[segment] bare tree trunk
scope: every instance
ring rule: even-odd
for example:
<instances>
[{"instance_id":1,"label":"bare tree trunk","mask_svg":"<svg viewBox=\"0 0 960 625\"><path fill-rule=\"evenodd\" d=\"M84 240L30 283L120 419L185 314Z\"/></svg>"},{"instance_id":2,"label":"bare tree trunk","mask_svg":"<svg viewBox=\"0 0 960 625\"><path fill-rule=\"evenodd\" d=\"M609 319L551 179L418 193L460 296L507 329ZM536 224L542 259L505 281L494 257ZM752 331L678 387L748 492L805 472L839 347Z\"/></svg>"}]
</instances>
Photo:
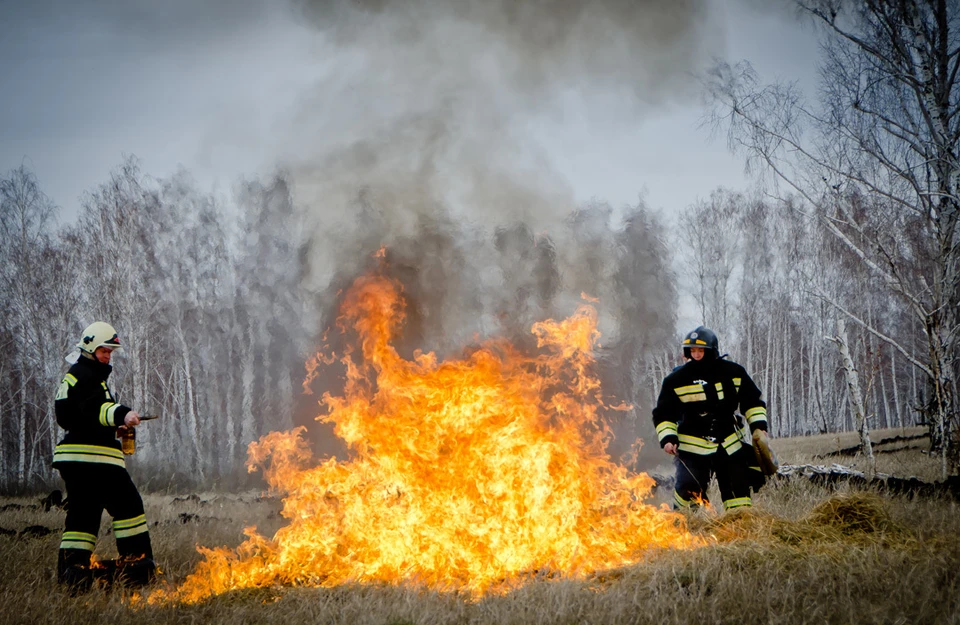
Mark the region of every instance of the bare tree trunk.
<instances>
[{"instance_id":1,"label":"bare tree trunk","mask_svg":"<svg viewBox=\"0 0 960 625\"><path fill-rule=\"evenodd\" d=\"M947 355L943 353L943 343L930 339L930 362L932 390L933 396L929 399L928 408L932 421L933 430L931 438L937 436L941 458L941 471L943 479L948 476L953 458L952 422L950 410L957 405L953 396L952 369L953 365ZM939 335L939 328L931 321L927 331L933 335Z\"/></svg>"},{"instance_id":2,"label":"bare tree trunk","mask_svg":"<svg viewBox=\"0 0 960 625\"><path fill-rule=\"evenodd\" d=\"M809 416L808 406L806 402L807 396L805 383L809 378L809 368L810 364L809 357L809 349L807 349L807 360L805 364L803 361L806 335L802 332L800 334L800 346L799 350L801 363L799 370L799 389L797 393L797 400L800 408L799 415L799 434L805 434L807 429L807 420Z\"/></svg>"},{"instance_id":3,"label":"bare tree trunk","mask_svg":"<svg viewBox=\"0 0 960 625\"><path fill-rule=\"evenodd\" d=\"M186 415L189 432L195 455L196 469L198 473L198 478L201 483L205 480L206 473L205 468L206 463L201 447L201 433L196 412L196 401L193 385L192 354L185 339L182 327L177 327L177 337L181 346L181 356L183 360L184 371Z\"/></svg>"},{"instance_id":4,"label":"bare tree trunk","mask_svg":"<svg viewBox=\"0 0 960 625\"><path fill-rule=\"evenodd\" d=\"M856 426L860 436L861 447L868 463L867 473L871 478L877 469L871 443L868 421L860 385L859 376L848 347L848 341L845 328L845 321L841 318L837 325L837 334L831 340L837 344L842 360L846 375L851 410L856 420Z\"/></svg>"},{"instance_id":5,"label":"bare tree trunk","mask_svg":"<svg viewBox=\"0 0 960 625\"><path fill-rule=\"evenodd\" d=\"M239 412L237 397L242 396L242 389L235 368L231 368L228 374L228 378L224 384L226 391L226 424L227 470L232 472L236 468L237 456L237 437L236 416ZM233 338L230 338L229 362L234 363L238 361L233 349Z\"/></svg>"},{"instance_id":6,"label":"bare tree trunk","mask_svg":"<svg viewBox=\"0 0 960 625\"><path fill-rule=\"evenodd\" d=\"M245 345L249 347L240 357L242 373L241 378L242 392L241 413L241 445L248 444L257 438L253 412L254 376L254 358L253 351L257 346L255 342L256 337L252 327L248 327Z\"/></svg>"},{"instance_id":7,"label":"bare tree trunk","mask_svg":"<svg viewBox=\"0 0 960 625\"><path fill-rule=\"evenodd\" d=\"M890 367L893 393L894 397L894 407L897 425L900 429L904 428L903 414L899 394L899 380L897 376L896 363L896 351L891 347L890 350Z\"/></svg>"},{"instance_id":8,"label":"bare tree trunk","mask_svg":"<svg viewBox=\"0 0 960 625\"><path fill-rule=\"evenodd\" d=\"M21 399L18 412L18 437L17 460L17 480L18 486L22 488L25 484L26 448L27 412L28 403L26 395L26 381L23 372L21 372L20 381L21 382L20 393Z\"/></svg>"},{"instance_id":9,"label":"bare tree trunk","mask_svg":"<svg viewBox=\"0 0 960 625\"><path fill-rule=\"evenodd\" d=\"M774 348L774 356L775 370L774 377L777 390L777 411L781 416L775 429L778 436L788 435L791 420L788 389L786 384L787 376L787 361L786 356L788 343L791 338L787 329L787 334L784 339L775 343Z\"/></svg>"},{"instance_id":10,"label":"bare tree trunk","mask_svg":"<svg viewBox=\"0 0 960 625\"><path fill-rule=\"evenodd\" d=\"M236 404L234 398L233 388L231 383L234 377L231 375L228 380L221 380L219 386L224 391L224 396L222 404L224 407L224 413L223 442L225 451L221 460L221 472L225 474L232 474L234 469L235 442L235 418Z\"/></svg>"},{"instance_id":11,"label":"bare tree trunk","mask_svg":"<svg viewBox=\"0 0 960 625\"><path fill-rule=\"evenodd\" d=\"M911 390L913 401L914 412L919 410L923 403L918 393L917 381L918 373L917 368L911 368Z\"/></svg>"},{"instance_id":12,"label":"bare tree trunk","mask_svg":"<svg viewBox=\"0 0 960 625\"><path fill-rule=\"evenodd\" d=\"M806 390L806 414L807 414L805 434L811 434L816 432L815 406L817 406L816 395L816 388L818 385L818 371L819 351L816 343L811 343L808 349L809 357L809 365L808 384Z\"/></svg>"},{"instance_id":13,"label":"bare tree trunk","mask_svg":"<svg viewBox=\"0 0 960 625\"><path fill-rule=\"evenodd\" d=\"M878 373L880 381L880 393L882 404L884 408L884 427L890 427L891 422L890 409L890 404L887 391L886 376L885 368L881 366L878 366ZM879 353L877 357L881 357Z\"/></svg>"},{"instance_id":14,"label":"bare tree trunk","mask_svg":"<svg viewBox=\"0 0 960 625\"><path fill-rule=\"evenodd\" d=\"M17 416L18 425L17 442L17 484L21 489L27 486L30 446L27 439L27 433L29 428L30 410L31 405L30 388L33 372L25 368L21 368L19 375L19 393L20 401Z\"/></svg>"},{"instance_id":15,"label":"bare tree trunk","mask_svg":"<svg viewBox=\"0 0 960 625\"><path fill-rule=\"evenodd\" d=\"M7 463L5 447L2 443L6 438L4 431L4 419L0 418L0 477L5 476L7 468ZM9 379L5 359L0 358L0 379ZM0 415L7 414L7 408L8 402L4 401L4 391L0 389ZM13 389L8 389L8 392Z\"/></svg>"},{"instance_id":16,"label":"bare tree trunk","mask_svg":"<svg viewBox=\"0 0 960 625\"><path fill-rule=\"evenodd\" d=\"M772 319L767 328L766 353L763 369L763 382L761 388L764 388L768 394L768 403L774 410L777 404L778 395L775 383L776 379L774 374L773 363L773 346L774 348L773 333L774 333Z\"/></svg>"},{"instance_id":17,"label":"bare tree trunk","mask_svg":"<svg viewBox=\"0 0 960 625\"><path fill-rule=\"evenodd\" d=\"M788 337L781 347L783 365L781 369L782 373L782 378L781 409L786 417L784 427L780 429L781 435L785 433L790 436L794 431L796 420L796 406L794 401L793 388L793 380L794 360L791 349L793 337L790 334L788 329Z\"/></svg>"}]
</instances>

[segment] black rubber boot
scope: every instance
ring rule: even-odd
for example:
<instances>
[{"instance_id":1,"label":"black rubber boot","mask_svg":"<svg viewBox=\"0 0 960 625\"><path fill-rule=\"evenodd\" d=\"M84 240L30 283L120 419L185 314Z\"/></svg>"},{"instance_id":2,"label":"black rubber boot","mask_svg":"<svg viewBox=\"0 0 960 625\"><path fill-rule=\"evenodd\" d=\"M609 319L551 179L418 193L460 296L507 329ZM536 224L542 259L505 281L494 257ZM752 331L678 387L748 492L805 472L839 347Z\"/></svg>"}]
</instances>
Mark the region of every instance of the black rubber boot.
<instances>
[{"instance_id":1,"label":"black rubber boot","mask_svg":"<svg viewBox=\"0 0 960 625\"><path fill-rule=\"evenodd\" d=\"M117 561L112 559L99 560L91 566L94 579L98 586L106 590L110 590L117 580L118 574L118 568Z\"/></svg>"},{"instance_id":2,"label":"black rubber boot","mask_svg":"<svg viewBox=\"0 0 960 625\"><path fill-rule=\"evenodd\" d=\"M78 595L88 592L92 586L93 580L93 573L89 566L81 561L70 552L75 550L65 550L61 549L58 554L57 575L57 583L74 595ZM86 558L89 562L89 554Z\"/></svg>"},{"instance_id":3,"label":"black rubber boot","mask_svg":"<svg viewBox=\"0 0 960 625\"><path fill-rule=\"evenodd\" d=\"M117 566L117 582L121 585L128 588L139 588L147 585L156 579L157 571L157 567L155 561L151 558L144 557L139 559L118 561Z\"/></svg>"},{"instance_id":4,"label":"black rubber boot","mask_svg":"<svg viewBox=\"0 0 960 625\"><path fill-rule=\"evenodd\" d=\"M76 595L85 594L91 589L93 581L93 572L88 568L78 565L70 565L64 572L61 583L71 594Z\"/></svg>"}]
</instances>

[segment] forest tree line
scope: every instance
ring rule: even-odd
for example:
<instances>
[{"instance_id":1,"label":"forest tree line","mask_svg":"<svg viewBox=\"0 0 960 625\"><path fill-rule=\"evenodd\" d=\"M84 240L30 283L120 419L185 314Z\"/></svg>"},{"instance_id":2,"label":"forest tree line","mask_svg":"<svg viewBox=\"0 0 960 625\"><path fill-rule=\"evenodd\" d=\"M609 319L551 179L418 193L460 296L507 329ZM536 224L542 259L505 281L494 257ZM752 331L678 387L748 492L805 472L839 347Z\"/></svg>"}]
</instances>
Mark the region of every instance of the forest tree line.
<instances>
[{"instance_id":1,"label":"forest tree line","mask_svg":"<svg viewBox=\"0 0 960 625\"><path fill-rule=\"evenodd\" d=\"M147 488L172 485L229 486L244 484L245 447L266 432L309 421L318 407L301 393L305 364L336 317L336 295L369 266L370 255L386 244L391 274L402 282L411 307L401 351L419 348L450 356L476 336L507 335L528 349L530 323L571 313L582 291L597 299L604 342L598 358L606 392L635 406L616 416L617 452L636 436L655 441L648 413L662 377L679 363L680 306L693 306L700 321L718 332L723 352L746 366L766 394L774 436L781 436L898 426L925 423L945 476L960 463L960 46L958 4L932 0L902 3L795 0L796 9L819 28L822 52L816 101L810 103L795 83L764 84L749 65L718 63L704 76L712 121L765 182L762 193L719 189L670 220L643 204L616 210L602 202L552 210L570 214L546 228L540 223L466 224L434 200L395 220L400 207L372 183L330 214L345 215L353 225L341 233L322 221L286 175L243 183L229 201L198 190L186 173L159 180L145 176L131 158L85 196L77 221L62 226L34 174L22 165L0 178L0 469L0 492L22 491L51 484L50 456L60 435L53 419L53 393L65 369L64 356L88 322L99 319L115 324L128 350L112 382L122 401L165 417L141 428L142 450L132 470ZM337 391L336 367L316 379L317 390Z\"/></svg>"},{"instance_id":2,"label":"forest tree line","mask_svg":"<svg viewBox=\"0 0 960 625\"><path fill-rule=\"evenodd\" d=\"M54 420L53 397L68 364L64 360L86 325L101 318L115 325L125 346L111 383L122 402L164 417L139 429L140 449L131 469L147 487L236 487L250 482L244 469L247 445L268 432L307 421L320 410L303 392L304 368L336 314L336 293L357 276L352 264L321 293L303 286L306 208L296 204L292 187L284 177L242 184L230 206L198 190L186 174L159 181L142 174L135 159L128 159L102 184L86 195L77 222L58 226L58 213L31 172L21 165L0 179L3 284L0 406L2 492L21 492L57 483L50 466L53 448L62 435ZM408 351L421 346L452 354L461 338L446 346L430 337L467 336L484 328L428 328L422 318L453 324L465 318L483 318L487 309L499 311L498 326L485 332L510 335L523 347L530 348L529 324L543 317L570 314L576 302L562 295L587 291L598 296L604 342L598 357L607 393L634 404L618 430L623 447L636 436L655 442L648 415L663 376L680 362L679 337L691 328L677 328L681 293L697 303L695 315L721 335L721 351L748 367L767 396L774 435L787 436L854 429L837 349L829 341L842 314L828 301L831 297L913 350L922 350L921 332L912 318L859 262L801 213L759 196L719 189L706 201L688 207L671 230L662 217L640 204L620 214L601 202L578 207L563 223L564 232L535 235L522 223L468 235L454 226L424 228L415 240L388 248L394 277L402 281L411 303ZM898 427L922 422L928 387L912 363L868 332L854 332L849 340L864 382L871 427ZM484 264L493 264L500 279L479 298L500 299L452 314L450 300L469 299L461 293L432 294L438 285L478 282ZM451 247L469 269L440 280L431 264L448 262ZM358 258L374 255L376 237L356 248ZM324 390L337 391L337 372L320 380ZM358 207L358 220L369 223L365 207Z\"/></svg>"}]
</instances>

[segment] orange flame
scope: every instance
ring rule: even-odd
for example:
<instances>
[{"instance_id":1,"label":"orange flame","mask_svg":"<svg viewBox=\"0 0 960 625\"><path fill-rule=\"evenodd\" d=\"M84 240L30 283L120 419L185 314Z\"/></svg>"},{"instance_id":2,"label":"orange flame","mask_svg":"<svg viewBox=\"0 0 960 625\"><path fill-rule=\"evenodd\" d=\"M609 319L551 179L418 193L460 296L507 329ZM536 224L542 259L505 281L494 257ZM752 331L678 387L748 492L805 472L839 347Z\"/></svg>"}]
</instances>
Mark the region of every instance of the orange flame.
<instances>
[{"instance_id":1,"label":"orange flame","mask_svg":"<svg viewBox=\"0 0 960 625\"><path fill-rule=\"evenodd\" d=\"M392 343L405 315L400 285L379 275L358 279L345 296L339 322L344 331L351 327L359 336L360 352L345 354L346 380L343 396L323 395L327 413L317 419L334 425L335 432L351 449L353 459L313 461L301 428L269 434L249 446L249 467L263 469L271 488L284 495L283 516L290 522L270 540L248 527L246 541L235 550L200 548L206 558L176 591L152 596L151 601L174 600L192 602L233 589L281 584L332 586L348 582L415 582L439 589L463 590L475 596L507 590L533 575L558 574L575 577L636 562L643 550L653 547L687 548L696 544L679 515L641 502L649 495L653 480L613 463L605 451L611 434L598 415L603 405L599 380L592 373L592 350L598 338L595 309L583 304L568 320L539 322L532 327L542 353L525 356L505 340L491 340L460 359L439 362L435 354L416 352L410 361L400 356Z\"/></svg>"}]
</instances>

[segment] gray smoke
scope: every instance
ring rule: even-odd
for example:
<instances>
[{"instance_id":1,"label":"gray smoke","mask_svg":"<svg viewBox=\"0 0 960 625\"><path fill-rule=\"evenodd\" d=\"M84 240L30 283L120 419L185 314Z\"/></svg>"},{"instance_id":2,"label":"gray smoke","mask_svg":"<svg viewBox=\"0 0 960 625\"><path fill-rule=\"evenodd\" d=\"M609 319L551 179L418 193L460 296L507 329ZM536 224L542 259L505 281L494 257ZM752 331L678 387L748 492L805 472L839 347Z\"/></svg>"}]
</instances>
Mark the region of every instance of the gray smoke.
<instances>
[{"instance_id":1,"label":"gray smoke","mask_svg":"<svg viewBox=\"0 0 960 625\"><path fill-rule=\"evenodd\" d=\"M390 205L392 231L408 234L419 213L431 213L439 205L456 217L492 226L520 219L536 230L554 225L574 209L569 185L554 171L535 134L543 118L563 123L571 104L584 105L600 118L607 107L630 110L638 121L644 112L693 95L691 75L709 56L716 38L709 30L706 1L638 0L562 0L517 3L511 0L415 0L410 2L318 0L295 5L317 29L321 57L336 60L291 120L298 146L287 163L306 197L325 218L341 217L359 188L369 188Z\"/></svg>"},{"instance_id":2,"label":"gray smoke","mask_svg":"<svg viewBox=\"0 0 960 625\"><path fill-rule=\"evenodd\" d=\"M577 208L569 186L536 140L535 125L544 116L563 117L565 98L594 103L598 116L609 99L630 103L637 114L690 95L690 75L708 56L712 41L706 1L644 0L559 0L540 2L415 0L411 2L316 0L296 2L295 9L317 29L319 57L335 61L288 122L297 135L284 164L296 183L298 197L314 220L308 263L308 286L320 292L347 263L362 263L378 246L415 242L420 233L448 222L480 237L481 243L465 261L481 268L492 264L475 256L490 254L495 231L522 223L531 233L547 233L555 245L564 283L576 298L582 289L598 296L596 261L584 268L564 237L571 234L566 219Z\"/></svg>"},{"instance_id":3,"label":"gray smoke","mask_svg":"<svg viewBox=\"0 0 960 625\"><path fill-rule=\"evenodd\" d=\"M535 320L572 314L583 293L600 299L602 357L610 394L638 406L628 417L648 421L648 397L641 397L642 358L672 336L676 299L657 229L644 221L644 206L630 212L597 201L578 207L570 188L536 140L537 119L563 120L566 102L577 101L600 116L609 102L641 119L644 112L692 95L690 75L705 61L715 42L706 1L622 0L515 2L508 0L416 0L409 2L331 0L299 2L295 8L315 27L320 55L337 63L319 70L324 76L289 121L298 136L285 165L296 183L297 196L312 224L304 258L304 285L317 294L318 328L330 327L336 315L337 296L357 275L377 265L371 255L386 245L389 272L403 282L409 311L401 353L418 348L452 356L475 338L505 334L524 347L531 344L530 327ZM335 374L317 379L317 393L339 385ZM638 433L635 421L627 430Z\"/></svg>"}]
</instances>

